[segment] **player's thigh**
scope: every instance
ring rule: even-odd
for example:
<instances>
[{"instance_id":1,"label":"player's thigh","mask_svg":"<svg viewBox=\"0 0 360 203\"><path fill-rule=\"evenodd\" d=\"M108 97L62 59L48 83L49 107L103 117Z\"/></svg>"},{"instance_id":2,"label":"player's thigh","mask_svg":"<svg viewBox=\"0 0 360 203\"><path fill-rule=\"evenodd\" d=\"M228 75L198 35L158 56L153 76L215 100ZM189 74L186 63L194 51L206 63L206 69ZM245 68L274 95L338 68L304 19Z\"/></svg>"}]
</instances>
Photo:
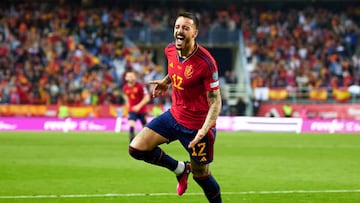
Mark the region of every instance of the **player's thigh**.
<instances>
[{"instance_id":1,"label":"player's thigh","mask_svg":"<svg viewBox=\"0 0 360 203\"><path fill-rule=\"evenodd\" d=\"M191 140L195 137L196 131L187 133L186 130L183 130L181 136L179 136L179 140L183 146L188 152L190 156L191 160L193 160L202 165L211 163L213 161L214 151L214 144L216 135L216 131L215 129L211 129L194 147L188 149L188 145Z\"/></svg>"},{"instance_id":2,"label":"player's thigh","mask_svg":"<svg viewBox=\"0 0 360 203\"><path fill-rule=\"evenodd\" d=\"M158 133L147 127L144 127L137 135L132 141L130 144L130 146L139 150L146 151L152 150L153 149L159 145L165 143L169 140L162 136Z\"/></svg>"},{"instance_id":3,"label":"player's thigh","mask_svg":"<svg viewBox=\"0 0 360 203\"><path fill-rule=\"evenodd\" d=\"M209 175L210 175L210 166L209 168L210 164L209 163L207 164L198 163L198 162L192 159L191 158L191 162L192 172L194 177L203 177Z\"/></svg>"}]
</instances>

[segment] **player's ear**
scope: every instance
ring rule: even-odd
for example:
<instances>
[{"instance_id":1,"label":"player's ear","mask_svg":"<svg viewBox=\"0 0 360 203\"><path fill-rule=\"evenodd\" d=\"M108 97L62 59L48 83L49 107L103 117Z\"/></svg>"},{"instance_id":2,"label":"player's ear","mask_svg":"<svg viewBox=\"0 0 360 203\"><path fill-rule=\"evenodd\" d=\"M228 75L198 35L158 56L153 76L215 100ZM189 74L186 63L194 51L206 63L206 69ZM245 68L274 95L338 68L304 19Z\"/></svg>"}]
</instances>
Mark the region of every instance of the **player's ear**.
<instances>
[{"instance_id":1,"label":"player's ear","mask_svg":"<svg viewBox=\"0 0 360 203\"><path fill-rule=\"evenodd\" d=\"M196 38L198 34L198 30L196 29L194 33L193 38Z\"/></svg>"}]
</instances>

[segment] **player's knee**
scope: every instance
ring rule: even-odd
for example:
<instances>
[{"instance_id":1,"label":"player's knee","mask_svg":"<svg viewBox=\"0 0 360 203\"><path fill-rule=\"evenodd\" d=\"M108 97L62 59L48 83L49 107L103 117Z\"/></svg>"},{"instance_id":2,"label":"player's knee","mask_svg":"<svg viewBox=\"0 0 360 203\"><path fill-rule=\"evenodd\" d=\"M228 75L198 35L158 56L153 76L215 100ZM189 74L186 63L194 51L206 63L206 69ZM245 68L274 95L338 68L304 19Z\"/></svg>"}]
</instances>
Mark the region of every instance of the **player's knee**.
<instances>
[{"instance_id":1,"label":"player's knee","mask_svg":"<svg viewBox=\"0 0 360 203\"><path fill-rule=\"evenodd\" d=\"M210 175L210 171L208 166L204 165L202 165L192 164L192 169L193 177L203 177L208 176Z\"/></svg>"},{"instance_id":2,"label":"player's knee","mask_svg":"<svg viewBox=\"0 0 360 203\"><path fill-rule=\"evenodd\" d=\"M206 171L199 169L201 170L192 169L192 171L191 171L194 177L205 177L210 175L210 173Z\"/></svg>"},{"instance_id":3,"label":"player's knee","mask_svg":"<svg viewBox=\"0 0 360 203\"><path fill-rule=\"evenodd\" d=\"M145 158L145 152L137 149L130 146L129 147L129 151L128 149L130 156L131 156L136 159L139 160L144 160Z\"/></svg>"}]
</instances>

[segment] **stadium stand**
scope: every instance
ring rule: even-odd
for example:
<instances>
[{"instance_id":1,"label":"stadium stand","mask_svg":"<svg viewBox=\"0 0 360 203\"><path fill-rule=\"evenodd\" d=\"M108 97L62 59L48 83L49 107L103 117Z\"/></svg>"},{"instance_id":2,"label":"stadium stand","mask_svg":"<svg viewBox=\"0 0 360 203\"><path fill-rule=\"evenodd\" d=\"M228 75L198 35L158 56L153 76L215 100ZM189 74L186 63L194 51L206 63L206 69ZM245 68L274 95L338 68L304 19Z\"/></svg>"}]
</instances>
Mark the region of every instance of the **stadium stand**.
<instances>
[{"instance_id":1,"label":"stadium stand","mask_svg":"<svg viewBox=\"0 0 360 203\"><path fill-rule=\"evenodd\" d=\"M290 7L283 10L254 10L244 23L245 49L248 68L250 72L251 85L258 100L282 100L291 99L305 101L329 101L344 102L359 95L356 91L360 81L359 75L360 71L359 60L360 53L358 44L359 32L359 9L344 7L318 6L307 5L303 8ZM256 22L251 24L250 19Z\"/></svg>"},{"instance_id":2,"label":"stadium stand","mask_svg":"<svg viewBox=\"0 0 360 203\"><path fill-rule=\"evenodd\" d=\"M140 73L144 82L163 77L165 62L161 54L164 46L173 39L171 35L172 14L188 7L180 5L180 1L159 1L159 6L144 2L139 6L126 1L84 1L63 1L56 5L51 1L39 1L35 2L23 1L6 1L0 9L0 104L91 105L122 104L121 89L123 73L127 69L135 69ZM288 3L267 4L230 1L225 4L215 1L213 6L202 7L202 3L194 0L194 10L200 18L200 26L199 41L209 47L224 48L230 50L230 65L226 65L221 73L224 102L223 115L230 115L230 107L235 105L239 98L243 98L248 106L246 115L254 114L249 109L260 102L280 102L285 100L295 102L356 102L359 98L360 69L359 34L359 7L354 4L350 6L338 3L334 6L321 4L321 1L310 5L303 3L293 4L290 8ZM222 58L225 52L223 48L217 57Z\"/></svg>"}]
</instances>

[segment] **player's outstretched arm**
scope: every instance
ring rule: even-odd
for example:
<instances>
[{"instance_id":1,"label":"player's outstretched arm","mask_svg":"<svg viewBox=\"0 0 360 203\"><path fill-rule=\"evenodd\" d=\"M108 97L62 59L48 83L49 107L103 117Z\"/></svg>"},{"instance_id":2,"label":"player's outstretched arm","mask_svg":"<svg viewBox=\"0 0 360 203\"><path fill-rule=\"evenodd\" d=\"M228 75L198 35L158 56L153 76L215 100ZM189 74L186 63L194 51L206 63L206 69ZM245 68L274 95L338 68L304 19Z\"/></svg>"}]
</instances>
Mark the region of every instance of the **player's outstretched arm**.
<instances>
[{"instance_id":1,"label":"player's outstretched arm","mask_svg":"<svg viewBox=\"0 0 360 203\"><path fill-rule=\"evenodd\" d=\"M150 81L149 84L153 84L155 85L152 91L152 96L154 97L161 96L165 96L171 82L171 81L168 75L166 75L162 80L158 80Z\"/></svg>"}]
</instances>

